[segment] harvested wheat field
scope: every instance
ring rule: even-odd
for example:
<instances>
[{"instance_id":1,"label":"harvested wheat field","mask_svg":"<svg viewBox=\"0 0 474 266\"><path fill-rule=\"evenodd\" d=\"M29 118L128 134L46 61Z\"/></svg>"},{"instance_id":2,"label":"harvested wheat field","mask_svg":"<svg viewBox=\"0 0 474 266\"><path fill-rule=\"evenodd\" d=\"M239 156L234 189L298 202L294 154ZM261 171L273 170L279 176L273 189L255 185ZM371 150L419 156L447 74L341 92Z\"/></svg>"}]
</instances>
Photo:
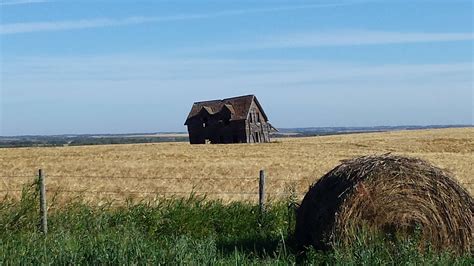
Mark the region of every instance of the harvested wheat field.
<instances>
[{"instance_id":1,"label":"harvested wheat field","mask_svg":"<svg viewBox=\"0 0 474 266\"><path fill-rule=\"evenodd\" d=\"M55 194L58 201L80 197L87 201L100 204L107 201L122 202L127 199L151 199L162 196L188 196L193 191L197 194L206 194L208 198L221 199L225 201L236 200L257 201L259 169L265 169L267 176L267 191L270 199L288 197L289 191L294 189L300 198L307 190L309 185L339 164L343 160L365 155L390 153L421 158L451 173L472 195L474 191L473 163L474 159L474 128L449 129L387 132L301 138L277 139L275 143L263 144L203 145L192 145L185 143L173 143L37 148L0 149L0 190L2 195L19 196L21 187L26 183L31 182L38 168L42 168L46 175L47 190L50 197Z\"/></svg>"}]
</instances>

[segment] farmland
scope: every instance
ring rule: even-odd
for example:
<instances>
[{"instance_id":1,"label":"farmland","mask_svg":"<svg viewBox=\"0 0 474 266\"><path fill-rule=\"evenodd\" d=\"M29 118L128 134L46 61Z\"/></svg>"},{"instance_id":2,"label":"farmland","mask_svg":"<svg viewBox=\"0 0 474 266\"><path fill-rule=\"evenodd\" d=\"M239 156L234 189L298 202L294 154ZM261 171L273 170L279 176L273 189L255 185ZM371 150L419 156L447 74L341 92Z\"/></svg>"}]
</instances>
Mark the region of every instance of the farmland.
<instances>
[{"instance_id":1,"label":"farmland","mask_svg":"<svg viewBox=\"0 0 474 266\"><path fill-rule=\"evenodd\" d=\"M301 262L314 265L407 264L472 265L471 254L458 255L430 250L419 252L417 238L387 241L384 236L369 232L358 234L351 246L341 246L334 242L334 249L324 252L310 251L302 258L295 248L293 235L295 223L294 209L289 208L288 192L293 185L300 199L310 183L338 164L340 160L367 154L393 153L423 158L449 171L473 194L473 171L474 129L457 129L408 131L301 138L277 139L275 143L252 145L211 145L193 146L183 143L142 144L73 147L0 149L0 189L5 197L0 204L0 264L185 264L234 265L249 264L286 265ZM21 192L24 185L32 182L38 168L45 169L50 209L48 235L44 236L38 229L38 196L33 185ZM272 201L264 214L260 213L256 200L258 170L266 169L269 196ZM208 192L206 197L190 195L191 191Z\"/></svg>"},{"instance_id":2,"label":"farmland","mask_svg":"<svg viewBox=\"0 0 474 266\"><path fill-rule=\"evenodd\" d=\"M253 145L242 144L232 145L190 145L186 143L166 143L65 147L0 149L0 191L16 197L24 184L30 182L39 168L43 169L46 174L48 190L57 194L56 199L60 201L81 196L85 201L99 204L112 200L119 203L127 199L150 199L162 196L186 196L193 192L197 194L206 194L209 199L221 199L226 202L233 201L255 201L257 197L258 174L260 169L265 169L267 176L267 191L270 199L286 198L292 187L300 198L311 183L338 164L342 160L362 155L390 153L419 157L451 172L473 194L474 128L452 128L427 130L387 132L301 138L291 138L277 139L274 143Z\"/></svg>"}]
</instances>

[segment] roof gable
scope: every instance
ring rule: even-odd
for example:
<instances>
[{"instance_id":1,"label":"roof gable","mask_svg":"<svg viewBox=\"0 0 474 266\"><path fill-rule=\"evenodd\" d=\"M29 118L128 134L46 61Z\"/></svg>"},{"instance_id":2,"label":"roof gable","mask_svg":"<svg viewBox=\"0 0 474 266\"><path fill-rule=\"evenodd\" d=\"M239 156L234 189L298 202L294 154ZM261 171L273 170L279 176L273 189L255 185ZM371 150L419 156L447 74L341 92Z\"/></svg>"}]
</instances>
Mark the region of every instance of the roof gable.
<instances>
[{"instance_id":1,"label":"roof gable","mask_svg":"<svg viewBox=\"0 0 474 266\"><path fill-rule=\"evenodd\" d=\"M253 95L246 95L242 96L217 100L198 102L194 103L190 112L186 120L185 125L187 125L190 119L198 115L203 108L211 115L221 112L223 108L227 108L231 114L231 120L243 120L247 119L250 112L250 108L253 102L255 102L263 115L266 121L269 121L256 97Z\"/></svg>"}]
</instances>

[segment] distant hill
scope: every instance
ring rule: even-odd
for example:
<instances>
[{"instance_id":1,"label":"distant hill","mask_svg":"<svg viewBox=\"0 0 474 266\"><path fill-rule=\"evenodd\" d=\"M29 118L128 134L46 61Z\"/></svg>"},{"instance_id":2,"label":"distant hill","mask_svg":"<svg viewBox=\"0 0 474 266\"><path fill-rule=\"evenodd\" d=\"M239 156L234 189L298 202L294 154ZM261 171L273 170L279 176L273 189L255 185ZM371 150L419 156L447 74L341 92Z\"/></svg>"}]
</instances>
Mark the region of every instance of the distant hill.
<instances>
[{"instance_id":1,"label":"distant hill","mask_svg":"<svg viewBox=\"0 0 474 266\"><path fill-rule=\"evenodd\" d=\"M274 134L274 137L283 137L314 136L327 135L346 134L356 133L379 132L391 131L404 130L410 130L433 129L452 128L456 128L473 127L473 125L433 125L423 126L412 125L408 126L385 126L363 127L318 127L296 128L282 128Z\"/></svg>"},{"instance_id":2,"label":"distant hill","mask_svg":"<svg viewBox=\"0 0 474 266\"><path fill-rule=\"evenodd\" d=\"M36 135L14 136L0 136L0 148L17 147L44 147L67 146L92 145L120 144L143 143L176 142L188 142L188 136L186 132L159 132L157 133L139 133L117 134L73 134L51 135ZM295 128L278 128L279 131L272 134L273 138L315 136L362 133L373 132L379 132L399 130L408 130L431 129L449 128L474 127L471 125L433 125L431 126L388 126L366 127L317 127Z\"/></svg>"}]
</instances>

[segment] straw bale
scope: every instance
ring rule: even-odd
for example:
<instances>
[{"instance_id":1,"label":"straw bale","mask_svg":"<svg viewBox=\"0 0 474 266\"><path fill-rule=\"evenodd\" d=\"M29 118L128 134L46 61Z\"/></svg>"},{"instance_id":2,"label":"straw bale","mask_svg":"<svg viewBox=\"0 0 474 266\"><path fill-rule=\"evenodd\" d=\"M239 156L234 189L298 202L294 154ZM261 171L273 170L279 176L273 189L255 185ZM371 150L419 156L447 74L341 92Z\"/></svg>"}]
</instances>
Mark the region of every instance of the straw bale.
<instances>
[{"instance_id":1,"label":"straw bale","mask_svg":"<svg viewBox=\"0 0 474 266\"><path fill-rule=\"evenodd\" d=\"M419 234L421 247L427 244L438 250L450 250L458 253L473 252L473 220L474 202L472 196L453 178L446 172L420 159L385 154L376 156L367 156L345 161L318 180L310 189L298 210L295 236L299 249L311 245L318 249L329 249L333 243L351 244L356 232L364 226L384 233L388 236Z\"/></svg>"}]
</instances>

